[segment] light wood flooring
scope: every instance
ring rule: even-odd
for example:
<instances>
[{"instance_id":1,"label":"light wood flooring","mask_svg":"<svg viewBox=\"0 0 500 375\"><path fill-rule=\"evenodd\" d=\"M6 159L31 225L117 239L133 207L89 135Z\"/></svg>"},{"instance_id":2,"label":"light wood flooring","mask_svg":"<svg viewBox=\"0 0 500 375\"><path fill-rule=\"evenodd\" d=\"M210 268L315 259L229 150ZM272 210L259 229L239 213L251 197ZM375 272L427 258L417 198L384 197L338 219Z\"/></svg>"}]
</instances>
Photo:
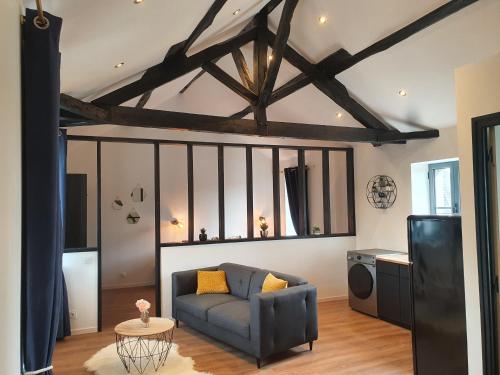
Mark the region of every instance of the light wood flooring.
<instances>
[{"instance_id":1,"label":"light wood flooring","mask_svg":"<svg viewBox=\"0 0 500 375\"><path fill-rule=\"evenodd\" d=\"M318 375L329 374L412 375L412 365L411 335L409 331L368 316L352 311L348 306L347 300L319 303L319 340L315 342L313 352L309 351L307 345L302 346L268 359L261 370L257 370L254 359L230 347L213 340L181 324L180 328L175 331L174 340L179 346L180 355L192 357L196 363L196 370L209 372L215 375L245 375L249 374L272 375ZM103 332L69 337L65 341L57 343L54 361L55 375L89 375L83 368L83 363L101 348L115 341L111 322L118 318L122 320L129 319L130 310L120 313L120 306L133 300L132 305L137 298L146 298L144 293L132 298L122 290L105 297L107 301L113 301L103 317L104 327Z\"/></svg>"}]
</instances>

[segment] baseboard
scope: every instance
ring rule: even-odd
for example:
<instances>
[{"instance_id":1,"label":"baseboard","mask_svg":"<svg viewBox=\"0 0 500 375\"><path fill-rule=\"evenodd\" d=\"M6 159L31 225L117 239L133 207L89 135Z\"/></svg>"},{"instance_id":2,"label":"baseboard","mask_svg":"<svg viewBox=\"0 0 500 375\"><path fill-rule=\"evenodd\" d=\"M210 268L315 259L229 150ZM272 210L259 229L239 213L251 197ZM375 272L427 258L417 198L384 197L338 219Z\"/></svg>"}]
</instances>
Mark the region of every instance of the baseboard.
<instances>
[{"instance_id":1,"label":"baseboard","mask_svg":"<svg viewBox=\"0 0 500 375\"><path fill-rule=\"evenodd\" d=\"M132 283L122 284L124 283L118 284L112 284L102 285L102 290L118 289L122 289L138 287L155 286L154 282L138 282L136 283Z\"/></svg>"},{"instance_id":2,"label":"baseboard","mask_svg":"<svg viewBox=\"0 0 500 375\"><path fill-rule=\"evenodd\" d=\"M348 300L348 296L332 296L334 297L330 297L318 298L318 303L330 302L335 301L341 301Z\"/></svg>"},{"instance_id":3,"label":"baseboard","mask_svg":"<svg viewBox=\"0 0 500 375\"><path fill-rule=\"evenodd\" d=\"M95 333L98 331L97 328L98 327L88 327L90 328L85 328L71 329L71 335L78 335L91 333Z\"/></svg>"}]
</instances>

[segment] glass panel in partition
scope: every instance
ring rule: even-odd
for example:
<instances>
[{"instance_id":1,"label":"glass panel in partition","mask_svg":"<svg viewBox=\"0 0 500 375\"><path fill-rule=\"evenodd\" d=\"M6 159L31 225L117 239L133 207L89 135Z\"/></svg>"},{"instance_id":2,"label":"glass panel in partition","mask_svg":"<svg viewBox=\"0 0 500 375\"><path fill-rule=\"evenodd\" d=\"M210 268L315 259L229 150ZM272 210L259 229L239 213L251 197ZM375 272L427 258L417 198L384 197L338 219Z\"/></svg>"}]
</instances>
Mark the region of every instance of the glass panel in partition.
<instances>
[{"instance_id":1,"label":"glass panel in partition","mask_svg":"<svg viewBox=\"0 0 500 375\"><path fill-rule=\"evenodd\" d=\"M224 147L224 197L225 219L225 235L226 239L247 238L247 214L246 191L247 187L246 180L246 149L243 147Z\"/></svg>"},{"instance_id":2,"label":"glass panel in partition","mask_svg":"<svg viewBox=\"0 0 500 375\"><path fill-rule=\"evenodd\" d=\"M65 248L76 248L97 247L97 149L96 142L78 141L68 141L67 158L66 199L66 231Z\"/></svg>"},{"instance_id":3,"label":"glass panel in partition","mask_svg":"<svg viewBox=\"0 0 500 375\"><path fill-rule=\"evenodd\" d=\"M329 155L330 173L330 195L331 217L331 230L332 234L337 234L348 233L348 205L347 182L347 170L346 151L330 151Z\"/></svg>"},{"instance_id":4,"label":"glass panel in partition","mask_svg":"<svg viewBox=\"0 0 500 375\"><path fill-rule=\"evenodd\" d=\"M272 149L262 148L254 148L253 151L253 203L254 225L254 237L274 237L273 194L273 176L272 153Z\"/></svg>"},{"instance_id":5,"label":"glass panel in partition","mask_svg":"<svg viewBox=\"0 0 500 375\"><path fill-rule=\"evenodd\" d=\"M323 189L322 151L318 150L306 150L305 153L306 177L307 181L307 202L308 224L308 230L307 234L324 234Z\"/></svg>"},{"instance_id":6,"label":"glass panel in partition","mask_svg":"<svg viewBox=\"0 0 500 375\"><path fill-rule=\"evenodd\" d=\"M280 165L280 193L281 233L282 237L293 236L297 236L299 229L298 188L298 175L297 171L298 167L298 151L290 149L280 149L279 153Z\"/></svg>"},{"instance_id":7,"label":"glass panel in partition","mask_svg":"<svg viewBox=\"0 0 500 375\"><path fill-rule=\"evenodd\" d=\"M187 145L160 145L160 207L161 229L161 243L172 243L188 241L188 192L187 159Z\"/></svg>"},{"instance_id":8,"label":"glass panel in partition","mask_svg":"<svg viewBox=\"0 0 500 375\"><path fill-rule=\"evenodd\" d=\"M213 239L219 236L218 192L218 151L216 146L193 146L193 169L194 213L194 240L198 240L201 229L205 229L208 240Z\"/></svg>"}]
</instances>

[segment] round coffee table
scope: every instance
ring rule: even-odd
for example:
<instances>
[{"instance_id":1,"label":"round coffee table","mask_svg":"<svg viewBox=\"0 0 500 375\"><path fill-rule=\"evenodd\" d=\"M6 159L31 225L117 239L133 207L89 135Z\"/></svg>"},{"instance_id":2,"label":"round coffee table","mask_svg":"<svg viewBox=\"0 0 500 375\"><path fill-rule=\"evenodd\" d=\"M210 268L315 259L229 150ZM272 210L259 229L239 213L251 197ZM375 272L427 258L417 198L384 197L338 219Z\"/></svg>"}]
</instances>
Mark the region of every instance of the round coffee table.
<instances>
[{"instance_id":1,"label":"round coffee table","mask_svg":"<svg viewBox=\"0 0 500 375\"><path fill-rule=\"evenodd\" d=\"M151 363L156 371L164 365L172 345L174 329L174 322L169 319L152 317L148 327L139 319L128 320L117 325L115 329L117 353L126 369L130 374L132 364L140 374L143 374Z\"/></svg>"}]
</instances>

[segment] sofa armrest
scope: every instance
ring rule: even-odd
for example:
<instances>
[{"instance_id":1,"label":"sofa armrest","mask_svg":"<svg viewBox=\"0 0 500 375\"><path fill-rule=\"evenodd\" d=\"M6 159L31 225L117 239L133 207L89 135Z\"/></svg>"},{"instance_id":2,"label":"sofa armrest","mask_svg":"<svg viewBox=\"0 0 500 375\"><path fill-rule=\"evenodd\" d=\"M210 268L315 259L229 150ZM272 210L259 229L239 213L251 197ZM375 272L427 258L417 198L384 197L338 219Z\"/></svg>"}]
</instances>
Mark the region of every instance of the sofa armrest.
<instances>
[{"instance_id":1,"label":"sofa armrest","mask_svg":"<svg viewBox=\"0 0 500 375\"><path fill-rule=\"evenodd\" d=\"M209 271L218 269L218 267L207 267L209 268L196 269L176 272L172 273L172 315L175 319L176 315L176 297L183 295L196 293L197 287L197 272L200 270L205 270Z\"/></svg>"},{"instance_id":2,"label":"sofa armrest","mask_svg":"<svg viewBox=\"0 0 500 375\"><path fill-rule=\"evenodd\" d=\"M318 336L317 319L317 288L310 284L306 284L285 289L275 292L254 294L250 296L250 332L253 349L257 358L264 358L274 353L286 350L302 344L316 340Z\"/></svg>"}]
</instances>

